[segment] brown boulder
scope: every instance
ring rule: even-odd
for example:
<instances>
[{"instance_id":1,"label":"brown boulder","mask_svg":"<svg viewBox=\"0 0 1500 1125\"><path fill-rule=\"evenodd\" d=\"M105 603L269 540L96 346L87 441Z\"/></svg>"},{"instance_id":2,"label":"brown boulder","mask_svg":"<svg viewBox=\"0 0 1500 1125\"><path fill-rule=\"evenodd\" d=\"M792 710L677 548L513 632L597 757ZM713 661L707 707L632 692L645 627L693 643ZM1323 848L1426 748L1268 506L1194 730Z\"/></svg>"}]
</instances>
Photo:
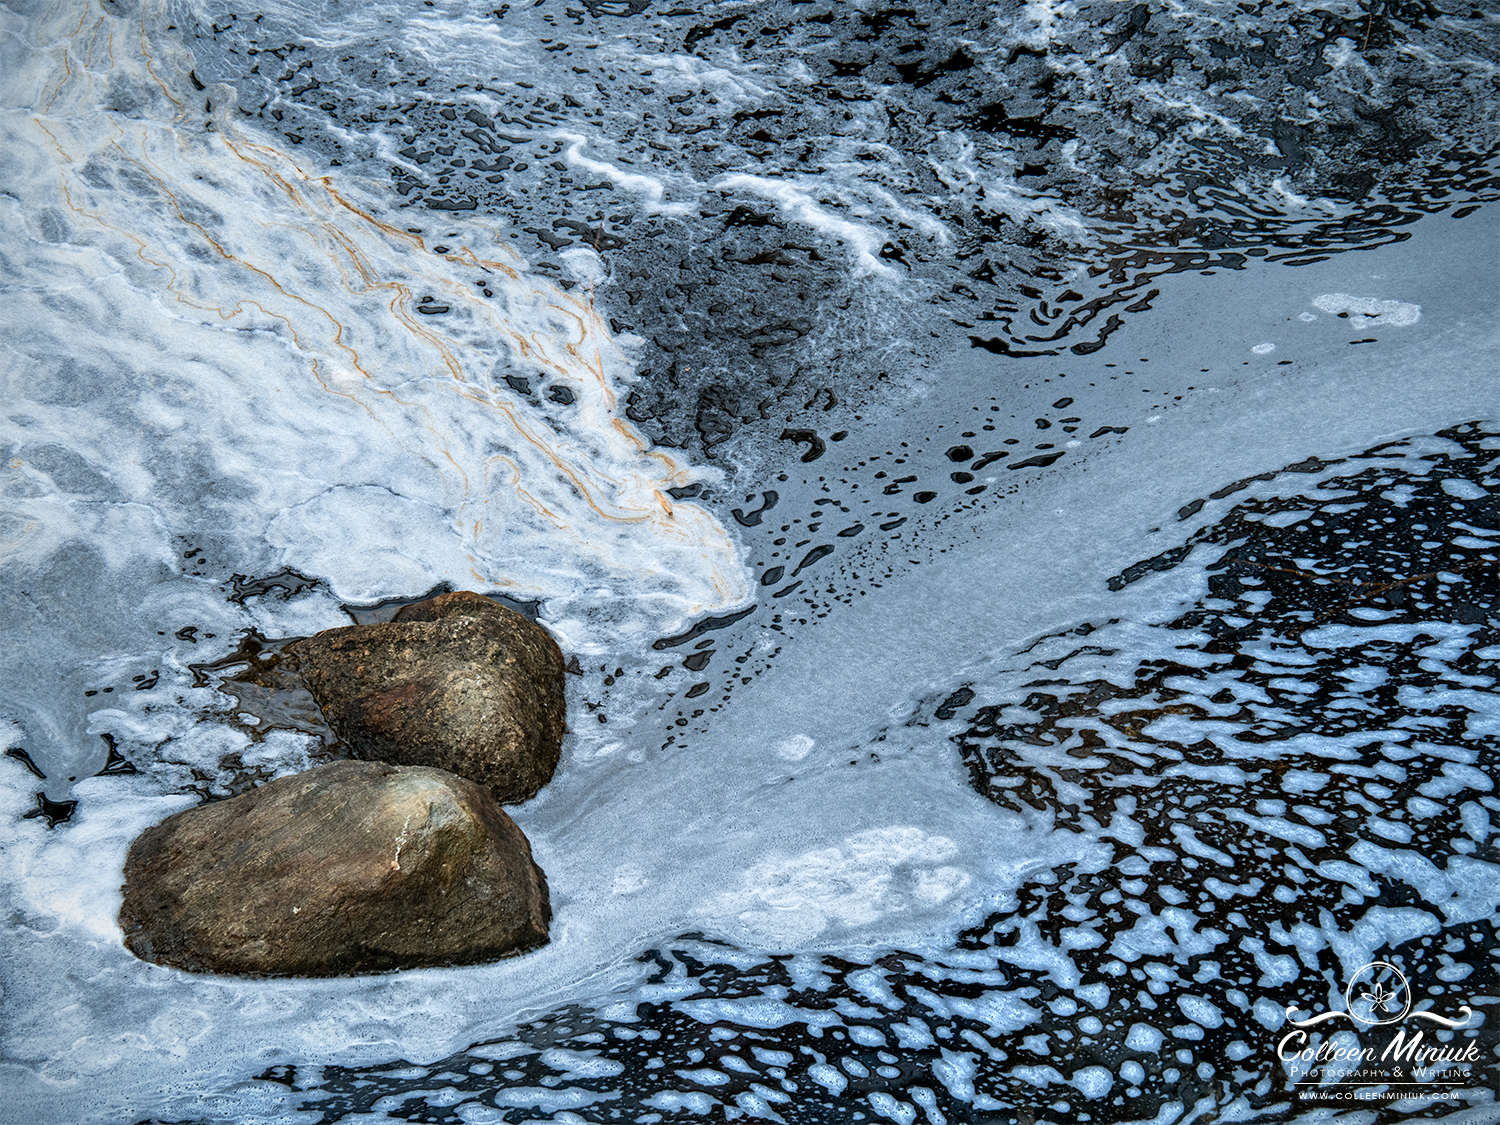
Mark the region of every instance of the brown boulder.
<instances>
[{"instance_id":1,"label":"brown boulder","mask_svg":"<svg viewBox=\"0 0 1500 1125\"><path fill-rule=\"evenodd\" d=\"M128 948L145 960L190 970L238 974L320 976L482 962L518 954L546 943L550 912L545 876L533 861L526 837L482 787L441 770L343 760L273 781L241 796L180 812L141 834L128 853L120 921Z\"/></svg>"},{"instance_id":2,"label":"brown boulder","mask_svg":"<svg viewBox=\"0 0 1500 1125\"><path fill-rule=\"evenodd\" d=\"M330 726L358 758L445 769L485 785L502 804L526 801L550 780L558 761L566 721L562 653L545 629L489 599L470 592L454 592L405 607L390 622L332 629L287 647L286 655L317 701Z\"/></svg>"}]
</instances>

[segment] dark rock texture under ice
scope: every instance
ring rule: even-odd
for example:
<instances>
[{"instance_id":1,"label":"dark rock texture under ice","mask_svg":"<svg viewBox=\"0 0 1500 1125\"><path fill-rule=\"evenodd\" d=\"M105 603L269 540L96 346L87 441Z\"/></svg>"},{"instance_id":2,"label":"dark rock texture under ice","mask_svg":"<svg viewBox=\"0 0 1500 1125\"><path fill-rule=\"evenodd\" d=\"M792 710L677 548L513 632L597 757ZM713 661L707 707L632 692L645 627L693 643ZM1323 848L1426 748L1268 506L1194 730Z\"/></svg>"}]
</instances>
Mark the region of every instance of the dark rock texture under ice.
<instances>
[{"instance_id":1,"label":"dark rock texture under ice","mask_svg":"<svg viewBox=\"0 0 1500 1125\"><path fill-rule=\"evenodd\" d=\"M553 777L566 724L562 655L546 630L489 599L469 592L454 592L403 608L390 622L328 630L288 648L288 653L337 735L361 758L446 769L487 787L500 803L520 803L530 798Z\"/></svg>"},{"instance_id":2,"label":"dark rock texture under ice","mask_svg":"<svg viewBox=\"0 0 1500 1125\"><path fill-rule=\"evenodd\" d=\"M359 762L338 762L274 781L236 798L180 812L142 834L129 851L120 921L128 948L145 960L191 970L239 974L321 976L490 961L545 945L551 910L546 882L521 831L480 786L441 770Z\"/></svg>"}]
</instances>

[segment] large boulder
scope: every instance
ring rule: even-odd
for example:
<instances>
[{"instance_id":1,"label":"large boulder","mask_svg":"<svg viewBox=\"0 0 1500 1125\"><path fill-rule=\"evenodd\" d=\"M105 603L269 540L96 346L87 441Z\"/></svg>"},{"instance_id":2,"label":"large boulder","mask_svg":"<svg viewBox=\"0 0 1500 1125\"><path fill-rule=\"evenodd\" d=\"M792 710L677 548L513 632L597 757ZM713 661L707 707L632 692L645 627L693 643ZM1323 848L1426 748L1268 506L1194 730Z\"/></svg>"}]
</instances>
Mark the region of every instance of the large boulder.
<instances>
[{"instance_id":1,"label":"large boulder","mask_svg":"<svg viewBox=\"0 0 1500 1125\"><path fill-rule=\"evenodd\" d=\"M501 803L523 803L549 781L558 761L566 722L563 654L545 629L487 598L457 591L405 607L390 622L329 630L289 646L284 654L316 699L333 731L362 759L442 768L485 785Z\"/></svg>"},{"instance_id":2,"label":"large boulder","mask_svg":"<svg viewBox=\"0 0 1500 1125\"><path fill-rule=\"evenodd\" d=\"M241 796L180 812L141 834L129 851L120 921L128 948L145 960L196 971L259 975L320 976L489 961L524 952L546 943L550 911L547 884L524 835L482 787L442 770L343 760L269 782Z\"/></svg>"}]
</instances>

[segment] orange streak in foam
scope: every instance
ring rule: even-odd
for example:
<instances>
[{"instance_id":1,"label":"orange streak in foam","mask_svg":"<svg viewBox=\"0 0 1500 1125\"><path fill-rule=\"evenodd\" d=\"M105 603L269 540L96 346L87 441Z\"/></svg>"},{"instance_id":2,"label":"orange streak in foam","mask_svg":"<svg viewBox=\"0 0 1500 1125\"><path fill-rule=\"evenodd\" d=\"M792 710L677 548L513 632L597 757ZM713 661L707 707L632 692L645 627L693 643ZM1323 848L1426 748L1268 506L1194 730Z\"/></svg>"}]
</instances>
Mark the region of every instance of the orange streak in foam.
<instances>
[{"instance_id":1,"label":"orange streak in foam","mask_svg":"<svg viewBox=\"0 0 1500 1125\"><path fill-rule=\"evenodd\" d=\"M412 243L419 249L423 249L424 245L421 238L399 228L394 227L376 218L361 208L347 201L331 184L331 177L321 177L320 182L325 191L336 203L389 236L401 239Z\"/></svg>"},{"instance_id":2,"label":"orange streak in foam","mask_svg":"<svg viewBox=\"0 0 1500 1125\"><path fill-rule=\"evenodd\" d=\"M188 218L175 195L167 185L163 177L155 174L144 161L130 157L117 144L113 144L123 158L141 168L158 186L181 222L197 231L206 242L223 258L247 269L261 277L285 297L322 314L334 328L334 344L347 354L352 367L367 379L371 376L362 366L358 352L343 343L344 327L332 313L324 307L286 290L272 274L237 256L224 247L200 224ZM197 307L204 307L190 301Z\"/></svg>"},{"instance_id":3,"label":"orange streak in foam","mask_svg":"<svg viewBox=\"0 0 1500 1125\"><path fill-rule=\"evenodd\" d=\"M410 289L398 283L381 282L372 264L347 233L324 220L319 228L337 252L332 259L350 292L389 288L396 294L390 310L414 337L435 347L456 383L464 382L462 366L445 339L412 319L401 299L410 300ZM117 142L112 143L122 158L138 167L154 182L181 223L197 232L220 257L250 270L283 296L323 314L334 330L334 343L350 357L354 369L370 380L357 350L344 344L345 327L329 309L292 293L270 272L240 257L208 232L202 224L189 219L180 196L168 186L169 178L149 160L130 157ZM606 380L597 335L592 342L592 363L584 359L580 348L591 331L604 332L591 295L588 310L582 311L573 299L548 290L549 286L534 288L536 293L553 297L544 307L576 323L576 337L562 345L566 355L591 370L606 410L612 410L617 400ZM195 308L213 308L225 321L252 307L283 324L297 349L306 351L306 344L290 318L253 301L237 303L229 310L192 299L183 288L178 273L168 262L154 259L145 241L75 204L64 183L63 190L71 209L122 235L134 244L141 260L165 271L171 280L168 287L176 299ZM652 518L649 514L625 516L616 508L609 512L597 502L588 483L516 414L512 404L498 403L460 391L465 398L503 413L517 432L552 462L596 514L604 518L634 522ZM257 159L221 137L232 153L243 162L258 169L298 211L311 215L315 212L303 188L263 159ZM327 199L389 239L392 235L420 249L422 241L381 221L339 195L326 176L317 181ZM520 355L533 356L546 368L562 375L572 375L573 369L548 358L548 341L509 333ZM521 281L521 274L507 263L480 258L466 247L460 255L447 255L448 260L495 271L513 281ZM519 473L512 482L517 497L559 529L568 529L568 523L531 492L519 487ZM622 420L613 418L615 431L639 452L647 447L641 436ZM321 362L314 358L311 371L324 392L358 402L357 396L332 388L323 377ZM246 149L287 161L304 184L312 182L289 157L265 146L249 145ZM74 162L55 134L37 121L63 162ZM55 101L73 75L70 56L64 55L65 74L52 94ZM439 433L433 432L443 446L442 451L469 488L466 476ZM674 515L671 505L658 489L652 495L669 519ZM654 452L650 453L665 469L680 471L670 457ZM371 407L360 402L367 414L379 421ZM475 521L474 535L481 533L483 522ZM182 104L163 88L175 105ZM118 139L124 136L112 124Z\"/></svg>"},{"instance_id":4,"label":"orange streak in foam","mask_svg":"<svg viewBox=\"0 0 1500 1125\"><path fill-rule=\"evenodd\" d=\"M388 288L394 292L390 311L413 336L435 347L456 383L464 383L462 365L444 339L411 318L406 306L412 292L400 283L383 282L348 234L325 222L321 229L343 254L334 260L350 291ZM300 212L313 212L303 192L265 159L248 155L249 151L287 161L304 183L316 182L330 201L383 234L422 249L422 241L381 221L342 197L325 176L314 182L288 156L264 145L247 144L244 151L227 138L220 138L237 158L260 171ZM354 369L370 380L356 350L343 344L344 327L328 309L288 291L272 274L233 254L198 223L188 219L177 196L167 187L165 177L148 171L182 222L197 231L220 256L257 274L284 296L323 314L335 329L335 343L350 356ZM648 513L627 516L616 507L607 512L596 499L589 484L519 417L511 404L491 401L460 391L465 398L501 412L520 436L538 449L575 488L591 509L602 518L635 523L654 518ZM547 307L577 323L577 336L563 346L566 353L593 372L608 411L617 403L605 377L597 336L593 342L592 364L583 359L579 349L591 331L604 332L590 295L590 306L585 312L570 298L549 301ZM545 342L510 332L512 343L522 357L532 357L560 375L570 371L547 358ZM177 287L177 274L167 262L155 262L140 239L120 230L137 245L140 258L167 271L173 282L169 287L180 301L201 308L213 307L192 300ZM567 522L520 486L518 472L511 484L520 499L562 530ZM519 282L520 274L506 263L481 259L465 247L463 254L447 258L495 270ZM640 453L648 448L640 435L623 419L611 418L615 431ZM290 319L251 301L263 314L283 322L299 350L305 347ZM313 361L313 374L324 391L358 402L356 396L332 388L322 377L320 362ZM669 456L652 450L649 454L673 475L681 470ZM466 475L445 443L442 452L463 479L466 494L470 491ZM652 495L669 519L675 516L671 505L658 490ZM361 282L357 288L341 262L345 256ZM243 310L243 303L230 312L216 309L224 320ZM120 151L123 157L146 170L144 164ZM91 216L110 229L117 229L97 216ZM368 405L360 403L369 415L376 417ZM62 154L62 147L53 136L54 145ZM464 289L465 301L474 301Z\"/></svg>"},{"instance_id":5,"label":"orange streak in foam","mask_svg":"<svg viewBox=\"0 0 1500 1125\"><path fill-rule=\"evenodd\" d=\"M520 281L520 274L510 266L503 263L479 258L468 246L461 246L459 253L447 255L450 260L457 260L476 267L497 270L506 275L511 281Z\"/></svg>"},{"instance_id":6,"label":"orange streak in foam","mask_svg":"<svg viewBox=\"0 0 1500 1125\"><path fill-rule=\"evenodd\" d=\"M391 311L412 334L437 350L444 366L455 380L461 383L466 382L462 364L442 337L410 317L396 300L410 300L410 290L396 284L377 282L373 270L366 266L360 253L350 239L335 226L326 222L322 224L330 237L341 244L365 282L367 288L395 288L399 297L390 304ZM387 236L394 236L419 248L423 246L420 239L381 221L345 199L330 186L329 177L312 178L288 156L268 146L249 144L248 149L280 157L290 163L298 176L306 183L320 187L336 204ZM311 211L300 191L265 161L246 157L228 138L223 141L236 156L262 171L303 211Z\"/></svg>"},{"instance_id":7,"label":"orange streak in foam","mask_svg":"<svg viewBox=\"0 0 1500 1125\"><path fill-rule=\"evenodd\" d=\"M63 87L71 77L71 61L70 52L65 48L63 52L63 66L64 72L42 108L48 112L59 96Z\"/></svg>"},{"instance_id":8,"label":"orange streak in foam","mask_svg":"<svg viewBox=\"0 0 1500 1125\"><path fill-rule=\"evenodd\" d=\"M146 10L143 2L140 20L140 32L141 54L147 72L161 89L164 94L180 111L184 108L182 102L176 98L166 84L157 74L153 66L153 57L148 48L148 39L146 27Z\"/></svg>"}]
</instances>

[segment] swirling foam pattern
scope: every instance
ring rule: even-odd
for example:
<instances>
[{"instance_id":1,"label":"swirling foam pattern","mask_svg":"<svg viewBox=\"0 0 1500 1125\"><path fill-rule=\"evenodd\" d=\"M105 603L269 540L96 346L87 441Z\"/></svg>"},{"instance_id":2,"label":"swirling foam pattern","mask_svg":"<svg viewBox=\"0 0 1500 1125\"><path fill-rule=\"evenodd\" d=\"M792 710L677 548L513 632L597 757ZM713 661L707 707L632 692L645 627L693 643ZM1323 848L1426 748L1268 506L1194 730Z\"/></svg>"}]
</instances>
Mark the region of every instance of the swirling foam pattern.
<instances>
[{"instance_id":1,"label":"swirling foam pattern","mask_svg":"<svg viewBox=\"0 0 1500 1125\"><path fill-rule=\"evenodd\" d=\"M7 422L28 492L14 510L24 523L5 542L7 562L37 567L84 531L131 518L155 521L163 537L213 531L247 541L267 536L286 563L328 580L338 596L365 601L442 581L559 599L585 614L599 586L629 587L637 617L610 630L646 630L742 598L747 590L731 543L711 516L664 493L689 481L693 470L647 445L617 411L618 388L632 376L630 358L596 313L588 287L566 292L496 244L494 230L460 224L442 249L384 220L358 180L314 174L285 152L237 127L232 89L194 92L162 26L169 16L146 5L127 19L91 4L53 4L44 19L7 17L5 142L9 151L6 239L9 271L29 281L11 286L5 310L12 401L26 413ZM504 374L540 379L571 392L572 403L545 410L510 388ZM27 459L26 447L64 443L80 467L70 484ZM209 478L214 509L190 509ZM88 441L75 441L81 413L93 418ZM476 277L498 297L476 293Z\"/></svg>"}]
</instances>

